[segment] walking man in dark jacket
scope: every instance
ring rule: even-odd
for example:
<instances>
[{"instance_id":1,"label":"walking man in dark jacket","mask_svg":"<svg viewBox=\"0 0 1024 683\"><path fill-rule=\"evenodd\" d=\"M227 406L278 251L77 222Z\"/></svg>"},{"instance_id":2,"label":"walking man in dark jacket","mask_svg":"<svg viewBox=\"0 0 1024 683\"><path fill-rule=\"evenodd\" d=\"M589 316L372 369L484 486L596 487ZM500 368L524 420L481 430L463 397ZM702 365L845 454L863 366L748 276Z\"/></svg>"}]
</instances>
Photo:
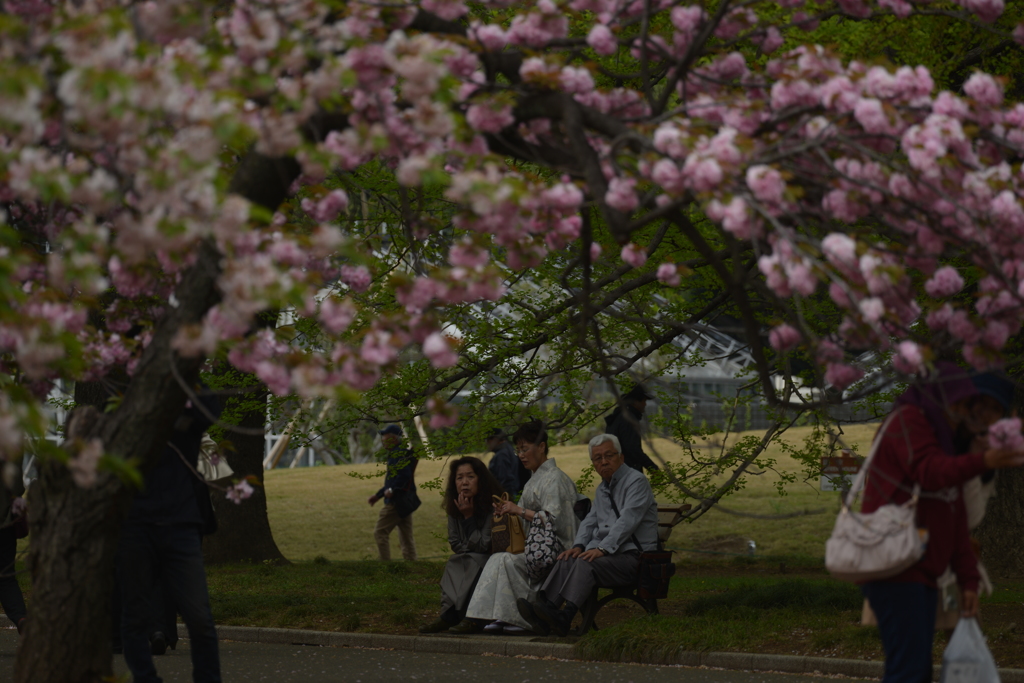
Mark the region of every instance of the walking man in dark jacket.
<instances>
[{"instance_id":1,"label":"walking man in dark jacket","mask_svg":"<svg viewBox=\"0 0 1024 683\"><path fill-rule=\"evenodd\" d=\"M387 452L385 483L377 493L369 497L368 501L371 506L383 498L384 502L374 530L374 537L378 548L380 560L391 560L390 533L397 525L399 533L399 542L403 559L413 561L417 558L415 541L413 535L412 512L418 505L414 476L415 469L418 462L411 449L402 448L402 428L396 424L387 425L380 433L382 442Z\"/></svg>"},{"instance_id":2,"label":"walking man in dark jacket","mask_svg":"<svg viewBox=\"0 0 1024 683\"><path fill-rule=\"evenodd\" d=\"M640 432L640 422L645 412L647 400L654 398L647 393L642 384L638 384L622 397L622 403L609 415L605 417L607 426L606 433L616 436L621 446L621 451L624 457L624 464L638 471L656 471L660 469L643 450Z\"/></svg>"},{"instance_id":3,"label":"walking man in dark jacket","mask_svg":"<svg viewBox=\"0 0 1024 683\"><path fill-rule=\"evenodd\" d=\"M495 428L486 439L487 448L494 453L488 467L503 489L514 499L519 496L530 477L530 473L516 454L504 431L499 428Z\"/></svg>"}]
</instances>

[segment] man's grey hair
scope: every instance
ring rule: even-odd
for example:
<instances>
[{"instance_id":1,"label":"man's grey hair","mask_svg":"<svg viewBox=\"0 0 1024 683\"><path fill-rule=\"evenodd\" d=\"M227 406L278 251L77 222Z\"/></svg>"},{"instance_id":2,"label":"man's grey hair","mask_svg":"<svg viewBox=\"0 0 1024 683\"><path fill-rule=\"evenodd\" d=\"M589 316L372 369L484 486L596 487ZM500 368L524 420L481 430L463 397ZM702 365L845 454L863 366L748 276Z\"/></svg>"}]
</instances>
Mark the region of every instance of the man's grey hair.
<instances>
[{"instance_id":1,"label":"man's grey hair","mask_svg":"<svg viewBox=\"0 0 1024 683\"><path fill-rule=\"evenodd\" d=\"M621 453L621 446L618 437L612 434L601 434L592 438L589 443L589 455L592 456L593 449L602 444L610 441L616 449L616 451Z\"/></svg>"}]
</instances>

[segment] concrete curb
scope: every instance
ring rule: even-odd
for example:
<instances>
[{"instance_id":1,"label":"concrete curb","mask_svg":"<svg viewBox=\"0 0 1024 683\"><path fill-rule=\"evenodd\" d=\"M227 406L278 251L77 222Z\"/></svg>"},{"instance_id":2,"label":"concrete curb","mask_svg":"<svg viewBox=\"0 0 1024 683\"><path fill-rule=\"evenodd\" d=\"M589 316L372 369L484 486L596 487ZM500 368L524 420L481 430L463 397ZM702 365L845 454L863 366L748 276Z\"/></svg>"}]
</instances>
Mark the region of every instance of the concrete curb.
<instances>
[{"instance_id":1,"label":"concrete curb","mask_svg":"<svg viewBox=\"0 0 1024 683\"><path fill-rule=\"evenodd\" d=\"M581 660L573 644L538 642L521 638L509 639L490 636L409 636L363 633L334 632L237 626L217 626L218 637L222 640L253 643L392 649L416 652L450 654L552 657L560 659ZM661 661L637 661L637 663L773 672L800 674L842 675L854 678L881 679L884 669L883 662L770 654L723 652L678 652L673 658ZM1002 683L1024 683L1024 669L998 669ZM179 623L178 632L180 638L188 638L186 627ZM941 667L935 666L934 680L938 680Z\"/></svg>"}]
</instances>

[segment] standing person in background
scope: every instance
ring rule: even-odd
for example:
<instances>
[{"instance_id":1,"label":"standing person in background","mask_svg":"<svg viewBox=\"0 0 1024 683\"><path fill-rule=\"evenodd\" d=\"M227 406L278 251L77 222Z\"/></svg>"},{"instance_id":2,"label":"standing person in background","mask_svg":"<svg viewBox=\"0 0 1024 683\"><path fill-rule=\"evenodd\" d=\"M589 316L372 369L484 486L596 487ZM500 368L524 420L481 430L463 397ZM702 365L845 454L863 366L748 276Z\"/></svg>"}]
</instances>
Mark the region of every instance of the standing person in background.
<instances>
[{"instance_id":1,"label":"standing person in background","mask_svg":"<svg viewBox=\"0 0 1024 683\"><path fill-rule=\"evenodd\" d=\"M514 499L518 498L530 477L530 473L516 454L514 447L508 440L504 431L499 428L494 428L486 440L487 449L494 454L488 466L491 473L504 490Z\"/></svg>"},{"instance_id":2,"label":"standing person in background","mask_svg":"<svg viewBox=\"0 0 1024 683\"><path fill-rule=\"evenodd\" d=\"M642 471L646 469L649 473L660 469L643 450L640 432L640 421L643 417L647 401L653 397L647 393L642 384L637 384L631 390L621 397L621 404L609 415L605 417L607 427L606 433L617 437L620 444L625 464L635 470Z\"/></svg>"},{"instance_id":3,"label":"standing person in background","mask_svg":"<svg viewBox=\"0 0 1024 683\"><path fill-rule=\"evenodd\" d=\"M161 681L153 662L151 639L155 622L160 618L163 609L157 603L162 588L175 603L188 629L192 666L192 680L196 683L221 683L218 639L211 611L201 546L204 523L200 494L208 498L207 489L196 485L198 457L203 434L223 409L215 396L202 397L203 409L191 403L180 414L161 457L153 468L144 473L144 487L134 498L121 531L117 560L122 600L121 632L125 662L131 672L135 683L157 683Z\"/></svg>"},{"instance_id":4,"label":"standing person in background","mask_svg":"<svg viewBox=\"0 0 1024 683\"><path fill-rule=\"evenodd\" d=\"M391 560L390 533L397 525L399 533L399 542L403 558L410 561L417 560L416 548L413 532L412 513L419 505L414 478L414 473L418 462L411 449L402 447L403 432L400 426L392 424L385 427L380 433L382 443L386 451L386 476L384 484L377 493L369 497L368 502L372 506L383 497L384 502L374 530L374 536L379 552L379 559L386 561Z\"/></svg>"},{"instance_id":5,"label":"standing person in background","mask_svg":"<svg viewBox=\"0 0 1024 683\"><path fill-rule=\"evenodd\" d=\"M448 539L453 555L448 558L441 581L441 611L438 619L419 628L419 633L435 633L448 630L461 622L479 576L491 554L491 531L493 523L493 496L502 494L501 486L480 459L468 456L451 462L442 506L447 515Z\"/></svg>"},{"instance_id":6,"label":"standing person in background","mask_svg":"<svg viewBox=\"0 0 1024 683\"><path fill-rule=\"evenodd\" d=\"M11 503L7 510L0 510L0 604L7 616L17 628L19 634L23 633L26 621L27 611L15 570L15 563L17 551L17 538L27 536L26 509L25 499L19 495L24 492L7 489L5 499ZM20 477L14 477L15 483L20 482ZM5 486L1 481L0 486Z\"/></svg>"}]
</instances>

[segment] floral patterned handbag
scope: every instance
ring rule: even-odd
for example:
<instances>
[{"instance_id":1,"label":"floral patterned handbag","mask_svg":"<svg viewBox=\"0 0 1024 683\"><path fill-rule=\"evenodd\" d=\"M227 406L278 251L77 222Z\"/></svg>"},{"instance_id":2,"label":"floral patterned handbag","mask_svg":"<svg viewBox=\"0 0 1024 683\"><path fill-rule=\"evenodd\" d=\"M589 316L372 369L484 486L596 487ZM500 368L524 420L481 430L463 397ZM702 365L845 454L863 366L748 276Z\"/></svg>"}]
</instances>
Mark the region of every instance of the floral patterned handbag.
<instances>
[{"instance_id":1,"label":"floral patterned handbag","mask_svg":"<svg viewBox=\"0 0 1024 683\"><path fill-rule=\"evenodd\" d=\"M531 580L537 582L546 578L554 564L558 555L564 550L563 544L558 538L554 529L554 516L542 511L537 511L529 530L526 541L525 554L528 574Z\"/></svg>"}]
</instances>

